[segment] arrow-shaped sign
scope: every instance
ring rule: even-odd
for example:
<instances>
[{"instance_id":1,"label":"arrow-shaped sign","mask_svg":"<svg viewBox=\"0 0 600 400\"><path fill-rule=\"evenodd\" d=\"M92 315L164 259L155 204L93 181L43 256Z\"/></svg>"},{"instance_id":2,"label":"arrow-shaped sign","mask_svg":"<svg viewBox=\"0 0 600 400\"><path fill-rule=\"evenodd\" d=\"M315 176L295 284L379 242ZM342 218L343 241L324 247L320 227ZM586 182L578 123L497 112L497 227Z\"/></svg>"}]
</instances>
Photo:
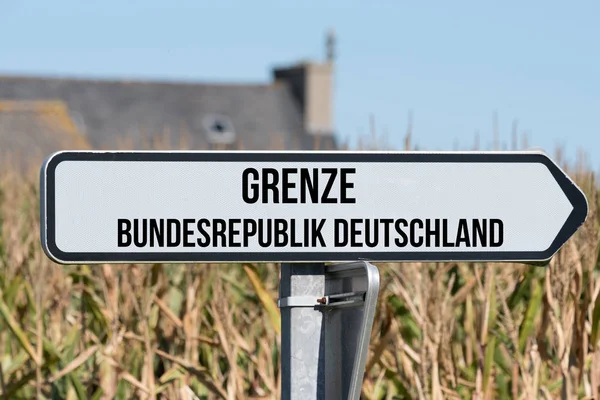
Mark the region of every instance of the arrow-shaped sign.
<instances>
[{"instance_id":1,"label":"arrow-shaped sign","mask_svg":"<svg viewBox=\"0 0 600 400\"><path fill-rule=\"evenodd\" d=\"M60 263L139 262L219 262L264 261L289 262L369 260L378 261L507 261L538 262L550 259L586 219L588 206L584 194L554 162L541 152L208 152L58 152L49 157L41 171L42 214L41 233L43 246L48 256Z\"/></svg>"}]
</instances>

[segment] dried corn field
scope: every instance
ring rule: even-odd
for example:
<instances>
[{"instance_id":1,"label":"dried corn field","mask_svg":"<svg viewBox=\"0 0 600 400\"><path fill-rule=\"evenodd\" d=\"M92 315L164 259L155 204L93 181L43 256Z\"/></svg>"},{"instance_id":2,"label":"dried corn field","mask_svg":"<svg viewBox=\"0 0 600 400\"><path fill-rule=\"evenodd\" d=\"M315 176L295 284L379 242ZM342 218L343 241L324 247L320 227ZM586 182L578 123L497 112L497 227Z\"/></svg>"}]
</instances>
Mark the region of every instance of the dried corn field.
<instances>
[{"instance_id":1,"label":"dried corn field","mask_svg":"<svg viewBox=\"0 0 600 400\"><path fill-rule=\"evenodd\" d=\"M275 265L132 265L60 266L48 261L39 244L38 183L35 172L27 179L5 171L0 173L0 344L2 348L0 387L3 398L20 399L43 398L70 399L278 399L280 380L279 370L280 318L276 304L279 268ZM600 276L598 272L598 197L593 175L581 168L566 168L588 196L590 210L587 222L545 268L514 264L381 264L381 290L363 389L364 399L387 399L600 398Z\"/></svg>"}]
</instances>

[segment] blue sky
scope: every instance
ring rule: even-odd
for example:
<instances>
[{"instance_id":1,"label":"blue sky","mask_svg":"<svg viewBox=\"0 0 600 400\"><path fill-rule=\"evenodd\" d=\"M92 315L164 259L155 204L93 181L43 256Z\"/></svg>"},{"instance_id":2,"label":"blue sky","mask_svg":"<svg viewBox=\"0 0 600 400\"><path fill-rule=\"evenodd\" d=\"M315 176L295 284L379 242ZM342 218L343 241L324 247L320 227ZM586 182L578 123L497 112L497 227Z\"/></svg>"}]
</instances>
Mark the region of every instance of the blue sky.
<instances>
[{"instance_id":1,"label":"blue sky","mask_svg":"<svg viewBox=\"0 0 600 400\"><path fill-rule=\"evenodd\" d=\"M493 112L498 112L500 141L510 146L513 120L518 119L518 134L527 133L529 146L541 148L553 155L557 146L563 147L572 160L580 148L586 152L594 169L600 167L600 22L600 3L596 1L565 2L561 1L495 2L459 1L428 4L399 0L353 1L174 1L58 0L52 1L0 0L0 73L86 76L208 81L260 82L270 80L270 67L303 59L324 58L324 33L333 26L338 37L335 95L335 121L340 137L356 143L359 136L369 137L369 115L374 114L376 131L393 146L401 147L411 109L414 117L414 141L420 148L445 150L470 148L478 131L482 149L493 144Z\"/></svg>"}]
</instances>

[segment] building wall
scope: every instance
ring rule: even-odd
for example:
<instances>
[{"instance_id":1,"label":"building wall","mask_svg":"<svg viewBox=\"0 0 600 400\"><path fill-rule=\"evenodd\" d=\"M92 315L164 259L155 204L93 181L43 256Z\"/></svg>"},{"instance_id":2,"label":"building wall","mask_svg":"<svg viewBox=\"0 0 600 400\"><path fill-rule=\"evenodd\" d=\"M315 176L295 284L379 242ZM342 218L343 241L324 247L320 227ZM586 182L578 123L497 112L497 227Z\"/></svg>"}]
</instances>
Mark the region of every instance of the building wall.
<instances>
[{"instance_id":1,"label":"building wall","mask_svg":"<svg viewBox=\"0 0 600 400\"><path fill-rule=\"evenodd\" d=\"M310 64L307 68L306 80L307 80L306 88L305 115L305 125L308 132L315 135L331 135L333 132L333 75L332 71L333 67L329 62L324 64Z\"/></svg>"}]
</instances>

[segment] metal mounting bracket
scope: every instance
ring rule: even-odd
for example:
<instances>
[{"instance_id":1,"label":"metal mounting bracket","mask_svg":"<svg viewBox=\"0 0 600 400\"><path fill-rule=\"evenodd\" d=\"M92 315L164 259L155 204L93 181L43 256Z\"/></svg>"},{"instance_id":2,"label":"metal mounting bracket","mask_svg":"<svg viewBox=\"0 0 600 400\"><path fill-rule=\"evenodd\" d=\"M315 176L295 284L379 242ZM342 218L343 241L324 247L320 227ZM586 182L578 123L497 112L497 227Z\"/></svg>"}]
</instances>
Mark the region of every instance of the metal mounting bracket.
<instances>
[{"instance_id":1,"label":"metal mounting bracket","mask_svg":"<svg viewBox=\"0 0 600 400\"><path fill-rule=\"evenodd\" d=\"M278 308L293 307L324 307L328 308L343 307L355 307L364 304L366 293L365 291L360 291L356 292L352 292L328 295L317 298L313 296L292 296L283 298L278 300Z\"/></svg>"}]
</instances>

